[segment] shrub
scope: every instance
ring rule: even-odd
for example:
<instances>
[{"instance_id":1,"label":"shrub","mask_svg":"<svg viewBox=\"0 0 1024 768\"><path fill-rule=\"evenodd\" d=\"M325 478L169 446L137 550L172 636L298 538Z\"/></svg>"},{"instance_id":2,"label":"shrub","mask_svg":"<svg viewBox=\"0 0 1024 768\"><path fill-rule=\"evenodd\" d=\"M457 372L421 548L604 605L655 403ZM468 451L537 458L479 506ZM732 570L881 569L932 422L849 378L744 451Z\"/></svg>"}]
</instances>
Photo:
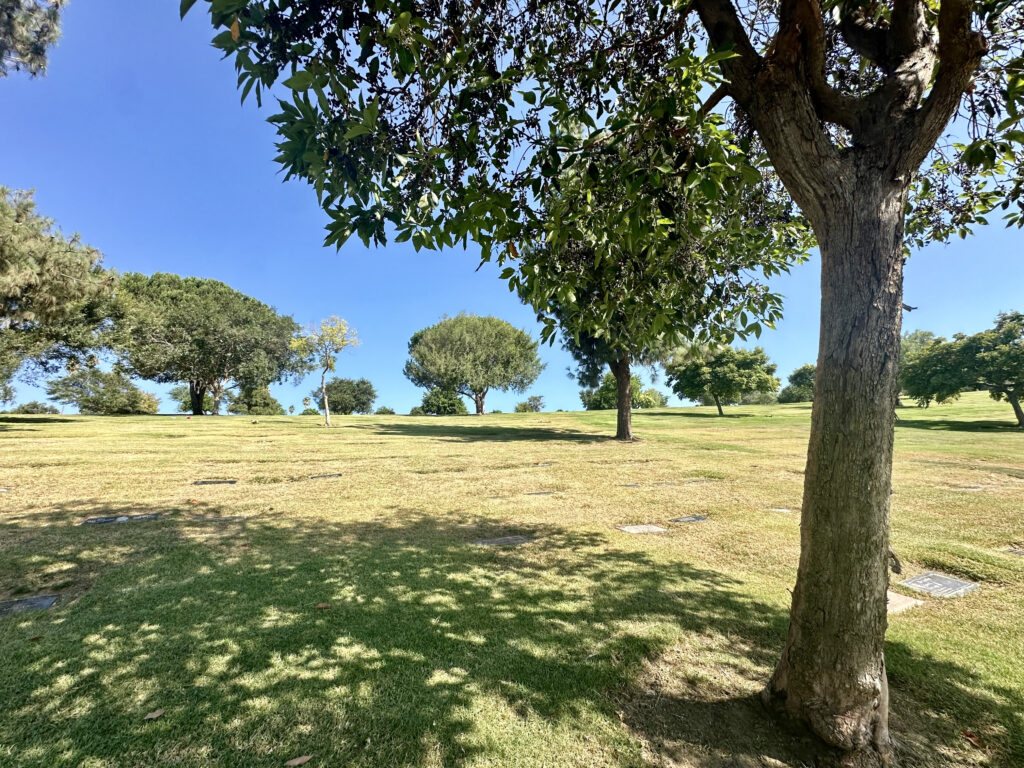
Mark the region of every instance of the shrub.
<instances>
[{"instance_id":1,"label":"shrub","mask_svg":"<svg viewBox=\"0 0 1024 768\"><path fill-rule=\"evenodd\" d=\"M41 415L42 414L56 414L60 411L54 406L36 401L31 401L18 406L11 411L12 414Z\"/></svg>"},{"instance_id":2,"label":"shrub","mask_svg":"<svg viewBox=\"0 0 1024 768\"><path fill-rule=\"evenodd\" d=\"M409 416L422 416L426 415L424 409L419 406L414 406L410 411Z\"/></svg>"},{"instance_id":3,"label":"shrub","mask_svg":"<svg viewBox=\"0 0 1024 768\"><path fill-rule=\"evenodd\" d=\"M315 416L319 416L320 412L318 410L311 408L306 408L299 414L303 416L308 416L310 415Z\"/></svg>"},{"instance_id":4,"label":"shrub","mask_svg":"<svg viewBox=\"0 0 1024 768\"><path fill-rule=\"evenodd\" d=\"M453 391L448 391L437 388L433 388L424 395L421 406L424 413L432 415L464 415L468 413L465 403L459 395Z\"/></svg>"},{"instance_id":5,"label":"shrub","mask_svg":"<svg viewBox=\"0 0 1024 768\"><path fill-rule=\"evenodd\" d=\"M396 412L392 409L385 406L381 406L375 411L375 415L395 415Z\"/></svg>"},{"instance_id":6,"label":"shrub","mask_svg":"<svg viewBox=\"0 0 1024 768\"><path fill-rule=\"evenodd\" d=\"M543 397L539 396L532 396L519 403L515 407L515 413L534 412L540 412L543 408Z\"/></svg>"}]
</instances>

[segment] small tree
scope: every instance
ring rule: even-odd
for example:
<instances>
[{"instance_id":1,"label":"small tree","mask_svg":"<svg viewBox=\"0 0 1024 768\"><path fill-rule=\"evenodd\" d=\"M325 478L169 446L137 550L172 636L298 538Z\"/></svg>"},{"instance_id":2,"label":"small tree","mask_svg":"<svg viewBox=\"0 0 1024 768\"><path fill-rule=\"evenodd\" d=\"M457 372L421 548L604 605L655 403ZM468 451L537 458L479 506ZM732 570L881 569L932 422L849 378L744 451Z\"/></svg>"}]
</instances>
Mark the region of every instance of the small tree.
<instances>
[{"instance_id":1,"label":"small tree","mask_svg":"<svg viewBox=\"0 0 1024 768\"><path fill-rule=\"evenodd\" d=\"M514 410L518 413L531 412L539 412L543 410L543 397L539 396L532 396L521 402L516 405Z\"/></svg>"},{"instance_id":2,"label":"small tree","mask_svg":"<svg viewBox=\"0 0 1024 768\"><path fill-rule=\"evenodd\" d=\"M635 404L633 407L638 409L663 408L668 406L668 396L653 387L650 387L638 393L634 399Z\"/></svg>"},{"instance_id":3,"label":"small tree","mask_svg":"<svg viewBox=\"0 0 1024 768\"><path fill-rule=\"evenodd\" d=\"M956 399L961 391L968 389L985 389L996 401L1005 400L1010 403L1020 427L1024 427L1024 409L1020 403L1024 393L1024 314L1016 312L998 314L994 328L971 336L959 334L949 343L937 338L907 361L903 376L907 394L925 406L933 398L940 403Z\"/></svg>"},{"instance_id":4,"label":"small tree","mask_svg":"<svg viewBox=\"0 0 1024 768\"><path fill-rule=\"evenodd\" d=\"M241 388L239 392L231 397L228 407L228 413L254 415L284 415L285 411L281 404L271 394L268 386L246 386Z\"/></svg>"},{"instance_id":5,"label":"small tree","mask_svg":"<svg viewBox=\"0 0 1024 768\"><path fill-rule=\"evenodd\" d=\"M322 385L320 390L313 393L319 408L329 417L328 409L332 404L336 413L343 415L358 414L368 414L372 412L373 403L376 397L376 392L370 381L364 378L356 380L350 379L335 378Z\"/></svg>"},{"instance_id":6,"label":"small tree","mask_svg":"<svg viewBox=\"0 0 1024 768\"><path fill-rule=\"evenodd\" d=\"M52 400L77 407L82 414L93 415L141 414L156 413L160 404L157 397L138 388L120 371L105 372L95 369L82 369L47 384L47 395Z\"/></svg>"},{"instance_id":7,"label":"small tree","mask_svg":"<svg viewBox=\"0 0 1024 768\"><path fill-rule=\"evenodd\" d=\"M288 411L289 415L293 415L294 414L296 409L294 405L289 405L288 407Z\"/></svg>"},{"instance_id":8,"label":"small tree","mask_svg":"<svg viewBox=\"0 0 1024 768\"><path fill-rule=\"evenodd\" d=\"M697 400L703 397L711 397L718 409L719 415L724 415L722 403L739 402L744 394L755 392L776 392L780 382L773 376L777 366L770 363L764 350L758 347L751 351L727 347L704 349L694 349L672 359L666 366L668 380L674 391L681 397Z\"/></svg>"},{"instance_id":9,"label":"small tree","mask_svg":"<svg viewBox=\"0 0 1024 768\"><path fill-rule=\"evenodd\" d=\"M374 413L374 415L395 415L396 412L391 408L384 406L380 406L382 407L378 407Z\"/></svg>"},{"instance_id":10,"label":"small tree","mask_svg":"<svg viewBox=\"0 0 1024 768\"><path fill-rule=\"evenodd\" d=\"M789 377L787 386L782 389L778 396L778 403L788 403L809 402L813 401L815 367L812 363L796 368Z\"/></svg>"},{"instance_id":11,"label":"small tree","mask_svg":"<svg viewBox=\"0 0 1024 768\"><path fill-rule=\"evenodd\" d=\"M538 344L525 332L498 318L460 314L415 333L408 344L410 357L403 372L417 386L452 391L472 399L478 415L484 414L485 397L490 390L523 392L534 383L544 367L537 354Z\"/></svg>"},{"instance_id":12,"label":"small tree","mask_svg":"<svg viewBox=\"0 0 1024 768\"><path fill-rule=\"evenodd\" d=\"M580 390L581 402L586 410L601 410L618 409L620 403L618 383L620 377L609 371L601 378L599 386ZM641 379L635 374L629 377L630 408L657 407L649 404L652 400L645 398Z\"/></svg>"},{"instance_id":13,"label":"small tree","mask_svg":"<svg viewBox=\"0 0 1024 768\"><path fill-rule=\"evenodd\" d=\"M410 415L467 415L468 411L464 402L457 392L434 387L424 394L419 414L410 413Z\"/></svg>"},{"instance_id":14,"label":"small tree","mask_svg":"<svg viewBox=\"0 0 1024 768\"><path fill-rule=\"evenodd\" d=\"M358 346L359 341L355 330L350 328L345 320L337 316L332 315L315 328L310 329L306 334L293 339L292 347L300 357L313 367L321 370L320 394L316 397L325 416L325 425L331 427L330 399L326 384L327 373L335 371L337 357L345 348Z\"/></svg>"}]
</instances>

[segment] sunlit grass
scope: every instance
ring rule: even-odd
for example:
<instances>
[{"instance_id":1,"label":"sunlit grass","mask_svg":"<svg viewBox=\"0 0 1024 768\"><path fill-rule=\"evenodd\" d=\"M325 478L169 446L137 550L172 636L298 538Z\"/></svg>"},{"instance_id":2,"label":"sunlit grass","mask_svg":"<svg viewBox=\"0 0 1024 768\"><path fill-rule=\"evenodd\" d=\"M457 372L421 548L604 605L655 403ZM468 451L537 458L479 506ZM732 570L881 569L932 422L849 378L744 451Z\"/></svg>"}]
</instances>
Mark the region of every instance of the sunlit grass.
<instances>
[{"instance_id":1,"label":"sunlit grass","mask_svg":"<svg viewBox=\"0 0 1024 768\"><path fill-rule=\"evenodd\" d=\"M799 545L799 512L809 407L737 407L720 419L709 409L674 409L634 415L638 444L612 442L614 413L526 414L458 418L340 417L330 431L313 418L55 417L0 417L0 560L0 599L55 592L61 598L51 610L0 619L0 766L275 766L309 753L315 766L611 766L803 764L806 746L763 720L755 698L782 644ZM1024 438L1007 407L973 393L954 406L900 409L893 497L893 542L909 575L935 569L981 581L984 588L958 601L932 601L890 620L888 662L893 691L893 728L906 766L1010 766L1024 763L1024 559L1005 552L1012 543L1024 544ZM79 527L88 516L163 513L156 521ZM519 547L487 548L472 542L515 533L534 539ZM665 534L632 537L615 528L630 523L662 524ZM668 518L706 514L707 523L674 525ZM236 485L192 485L213 478L238 480Z\"/></svg>"}]
</instances>

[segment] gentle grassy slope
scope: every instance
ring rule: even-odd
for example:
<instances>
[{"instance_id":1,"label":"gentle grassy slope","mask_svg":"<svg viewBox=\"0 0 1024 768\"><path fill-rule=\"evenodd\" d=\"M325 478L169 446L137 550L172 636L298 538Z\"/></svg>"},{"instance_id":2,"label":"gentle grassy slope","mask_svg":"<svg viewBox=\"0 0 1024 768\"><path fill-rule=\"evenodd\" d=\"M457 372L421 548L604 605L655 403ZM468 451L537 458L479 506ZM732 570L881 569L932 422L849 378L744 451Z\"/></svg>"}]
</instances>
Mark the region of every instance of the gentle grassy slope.
<instances>
[{"instance_id":1,"label":"gentle grassy slope","mask_svg":"<svg viewBox=\"0 0 1024 768\"><path fill-rule=\"evenodd\" d=\"M310 418L143 418L0 417L0 539L0 597L58 592L62 599L49 611L0 619L0 766L273 766L312 753L311 766L801 766L806 746L763 720L755 698L782 644L798 554L799 516L769 508L799 508L809 408L741 407L718 419L709 408L636 413L637 445L615 443L613 413L500 415L477 418L339 417L332 431ZM933 568L983 581L983 589L959 601L933 601L891 619L888 655L896 734L906 766L1024 765L1024 560L1004 551L1024 539L1024 433L1013 428L1010 409L976 393L951 406L899 411L892 539L909 575ZM164 512L158 521L78 527L86 516ZM536 539L520 548L474 546L475 539L519 533ZM631 537L614 526L640 522L665 525L667 534ZM675 526L668 517L708 514L707 523ZM238 478L237 485L193 486L199 478ZM332 472L345 477L311 480L308 475Z\"/></svg>"}]
</instances>

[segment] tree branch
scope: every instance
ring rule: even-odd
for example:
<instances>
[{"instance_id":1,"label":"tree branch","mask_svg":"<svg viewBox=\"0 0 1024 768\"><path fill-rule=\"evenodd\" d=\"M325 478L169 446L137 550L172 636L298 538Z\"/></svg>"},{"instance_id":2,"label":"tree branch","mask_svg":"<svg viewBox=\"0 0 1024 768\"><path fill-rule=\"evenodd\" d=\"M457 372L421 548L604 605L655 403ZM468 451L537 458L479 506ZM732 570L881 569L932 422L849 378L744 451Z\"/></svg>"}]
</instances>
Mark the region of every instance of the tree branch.
<instances>
[{"instance_id":1,"label":"tree branch","mask_svg":"<svg viewBox=\"0 0 1024 768\"><path fill-rule=\"evenodd\" d=\"M739 55L721 62L721 67L728 81L728 94L744 109L748 108L755 92L755 77L763 62L760 56L754 48L740 20L731 0L693 0L693 7L697 12L708 35L711 48L715 51L731 50Z\"/></svg>"},{"instance_id":2,"label":"tree branch","mask_svg":"<svg viewBox=\"0 0 1024 768\"><path fill-rule=\"evenodd\" d=\"M896 143L898 153L894 169L896 177L914 172L927 156L956 112L963 94L969 86L980 62L987 50L987 44L983 35L972 30L973 0L942 0L939 12L938 29L939 36L937 70L933 87L920 109L907 118Z\"/></svg>"}]
</instances>

